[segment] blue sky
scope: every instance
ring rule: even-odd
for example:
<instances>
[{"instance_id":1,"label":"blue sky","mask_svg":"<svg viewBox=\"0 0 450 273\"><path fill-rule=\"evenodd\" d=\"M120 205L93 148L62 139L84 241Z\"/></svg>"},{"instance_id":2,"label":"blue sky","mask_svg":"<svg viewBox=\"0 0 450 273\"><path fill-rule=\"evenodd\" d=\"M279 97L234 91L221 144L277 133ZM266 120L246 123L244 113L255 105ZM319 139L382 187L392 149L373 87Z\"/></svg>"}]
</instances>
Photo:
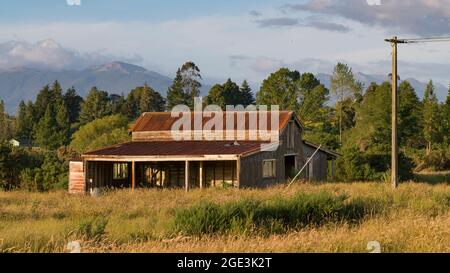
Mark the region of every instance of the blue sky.
<instances>
[{"instance_id":1,"label":"blue sky","mask_svg":"<svg viewBox=\"0 0 450 273\"><path fill-rule=\"evenodd\" d=\"M355 71L371 74L388 75L390 68L390 47L382 40L395 34L402 37L450 36L450 0L380 0L380 5L369 5L367 0L169 0L162 1L150 0L81 0L81 6L69 6L66 2L76 0L0 0L0 69L22 66L40 66L58 69L80 69L90 65L116 60L127 61L170 76L186 61L192 60L199 66L204 77L217 82L223 81L230 77L236 81L249 80L255 87L272 72L282 67L317 73L331 73L333 66L339 61L349 63ZM432 79L447 86L450 80L450 50L448 44L402 46L400 53L400 69L402 78L412 77L424 81Z\"/></svg>"},{"instance_id":2,"label":"blue sky","mask_svg":"<svg viewBox=\"0 0 450 273\"><path fill-rule=\"evenodd\" d=\"M265 0L229 0L225 1L205 0L193 0L189 1L179 0L129 0L125 1L121 0L82 0L82 5L79 7L69 6L65 0L0 0L0 20L11 22L29 22L38 21L43 22L64 20L65 21L100 21L104 20L117 21L141 21L156 22L165 20L190 18L198 16L213 15L230 15L242 13L247 13L256 7L261 8L289 3L289 1Z\"/></svg>"}]
</instances>

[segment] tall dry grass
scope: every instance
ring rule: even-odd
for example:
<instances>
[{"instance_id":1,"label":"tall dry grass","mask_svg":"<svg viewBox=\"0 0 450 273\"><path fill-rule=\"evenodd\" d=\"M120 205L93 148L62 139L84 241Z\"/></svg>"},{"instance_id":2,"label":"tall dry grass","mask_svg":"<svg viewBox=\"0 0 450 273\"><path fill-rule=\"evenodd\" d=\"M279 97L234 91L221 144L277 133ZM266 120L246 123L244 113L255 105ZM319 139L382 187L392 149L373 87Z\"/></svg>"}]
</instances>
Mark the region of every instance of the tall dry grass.
<instances>
[{"instance_id":1,"label":"tall dry grass","mask_svg":"<svg viewBox=\"0 0 450 273\"><path fill-rule=\"evenodd\" d=\"M258 190L211 189L193 191L186 194L181 190L145 190L133 192L126 190L108 193L104 196L95 198L80 196L71 196L64 192L40 193L16 192L0 192L0 252L65 252L67 243L76 240L80 240L83 252L367 252L366 246L369 241L379 241L384 252L450 252L450 186L446 184L430 185L423 183L404 183L394 192L387 184L375 183L328 183L326 184L306 184L296 185L288 189L281 187ZM376 213L367 214L356 222L343 219L336 221L324 221L317 225L287 225L279 232L244 232L240 229L236 229L232 232L216 232L200 235L186 234L174 228L174 221L180 212L203 203L212 203L219 207L226 207L247 200L256 200L264 204L273 204L274 200L294 200L299 193L313 196L324 192L336 196L347 195L346 204L358 201L377 206Z\"/></svg>"}]
</instances>

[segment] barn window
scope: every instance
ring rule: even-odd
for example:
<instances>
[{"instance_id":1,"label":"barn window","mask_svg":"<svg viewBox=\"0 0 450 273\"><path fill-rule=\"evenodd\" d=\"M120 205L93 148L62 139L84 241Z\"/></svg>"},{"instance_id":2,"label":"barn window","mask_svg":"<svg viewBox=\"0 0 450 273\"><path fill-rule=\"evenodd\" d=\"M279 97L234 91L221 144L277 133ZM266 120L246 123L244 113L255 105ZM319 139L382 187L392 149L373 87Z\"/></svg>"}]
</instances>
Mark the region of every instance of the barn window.
<instances>
[{"instance_id":1,"label":"barn window","mask_svg":"<svg viewBox=\"0 0 450 273\"><path fill-rule=\"evenodd\" d=\"M263 163L263 177L265 178L269 178L276 177L276 160L264 160Z\"/></svg>"},{"instance_id":2,"label":"barn window","mask_svg":"<svg viewBox=\"0 0 450 273\"><path fill-rule=\"evenodd\" d=\"M126 163L115 163L113 166L113 179L116 180L120 180L127 179L128 177L128 164Z\"/></svg>"}]
</instances>

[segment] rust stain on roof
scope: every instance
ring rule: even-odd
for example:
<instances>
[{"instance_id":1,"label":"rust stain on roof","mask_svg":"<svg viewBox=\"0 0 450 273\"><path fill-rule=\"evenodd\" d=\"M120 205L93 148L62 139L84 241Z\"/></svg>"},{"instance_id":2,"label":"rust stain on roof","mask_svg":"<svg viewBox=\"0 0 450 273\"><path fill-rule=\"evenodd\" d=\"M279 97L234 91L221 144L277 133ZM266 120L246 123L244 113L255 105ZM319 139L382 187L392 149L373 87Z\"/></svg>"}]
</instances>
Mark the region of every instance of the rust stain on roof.
<instances>
[{"instance_id":1,"label":"rust stain on roof","mask_svg":"<svg viewBox=\"0 0 450 273\"><path fill-rule=\"evenodd\" d=\"M143 141L141 142L131 142L112 146L86 153L84 156L192 156L215 155L245 155L250 153L259 151L261 149L261 145L270 143L269 142L257 141L244 141L240 142L226 141L168 141L164 142L156 141Z\"/></svg>"},{"instance_id":2,"label":"rust stain on roof","mask_svg":"<svg viewBox=\"0 0 450 273\"><path fill-rule=\"evenodd\" d=\"M143 113L136 121L129 131L134 132L168 131L172 130L174 123L182 117L181 113L179 117L172 117L170 112L166 112L164 113ZM272 130L271 126L272 112L223 112L223 129L213 128L215 130L227 130L227 117L233 117L234 121L233 123L234 127L233 130L238 130L238 125L245 121L245 130L249 130L250 118L250 114L255 114L257 122L261 127L260 121L261 117L267 117L267 125L259 129L266 130ZM210 113L212 117L206 117L203 115L207 112L191 112L191 128L194 129L194 119L200 117L202 120L202 128L211 120L215 117L216 113ZM278 130L284 129L292 117L293 112L287 111L279 111L279 126Z\"/></svg>"}]
</instances>

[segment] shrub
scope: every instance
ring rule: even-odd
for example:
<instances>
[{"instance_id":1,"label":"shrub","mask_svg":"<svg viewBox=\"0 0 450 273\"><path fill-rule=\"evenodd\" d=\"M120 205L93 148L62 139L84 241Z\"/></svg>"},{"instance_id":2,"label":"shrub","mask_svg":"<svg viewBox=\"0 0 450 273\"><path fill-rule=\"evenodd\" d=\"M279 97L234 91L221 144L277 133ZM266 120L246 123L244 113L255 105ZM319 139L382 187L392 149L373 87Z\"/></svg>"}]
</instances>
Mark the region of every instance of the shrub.
<instances>
[{"instance_id":1,"label":"shrub","mask_svg":"<svg viewBox=\"0 0 450 273\"><path fill-rule=\"evenodd\" d=\"M105 229L109 221L107 217L100 217L88 219L83 221L78 225L77 231L77 235L86 237L88 239L97 239L101 237L105 232Z\"/></svg>"},{"instance_id":2,"label":"shrub","mask_svg":"<svg viewBox=\"0 0 450 273\"><path fill-rule=\"evenodd\" d=\"M129 141L129 135L127 131L128 127L128 121L127 117L120 115L114 115L112 116L107 116L100 119L97 119L83 126L73 135L71 144L70 145L73 149L79 153L81 153L101 147Z\"/></svg>"},{"instance_id":3,"label":"shrub","mask_svg":"<svg viewBox=\"0 0 450 273\"><path fill-rule=\"evenodd\" d=\"M279 198L265 202L249 199L237 202L220 205L212 203L201 203L193 207L176 211L173 226L174 232L192 235L212 234L233 232L246 233L253 231L275 233L288 231L290 229L299 229L311 225L320 225L328 223L345 221L351 223L359 221L367 215L377 211L377 207L369 204L361 200L348 201L346 195L333 196L332 194L325 192L318 194L298 194L289 199Z\"/></svg>"},{"instance_id":4,"label":"shrub","mask_svg":"<svg viewBox=\"0 0 450 273\"><path fill-rule=\"evenodd\" d=\"M450 169L450 147L444 148L445 147L441 147L439 148L431 151L429 155L425 155L423 159L423 167L427 169L431 169L437 171L447 170Z\"/></svg>"},{"instance_id":5,"label":"shrub","mask_svg":"<svg viewBox=\"0 0 450 273\"><path fill-rule=\"evenodd\" d=\"M378 146L374 146L364 152L362 152L355 147L347 148L342 151L343 156L337 160L336 177L343 181L368 181L385 180L388 175L390 175L391 155L390 148L382 145ZM414 167L412 159L403 153L399 153L399 178L404 181L412 179L413 175L412 171Z\"/></svg>"}]
</instances>

